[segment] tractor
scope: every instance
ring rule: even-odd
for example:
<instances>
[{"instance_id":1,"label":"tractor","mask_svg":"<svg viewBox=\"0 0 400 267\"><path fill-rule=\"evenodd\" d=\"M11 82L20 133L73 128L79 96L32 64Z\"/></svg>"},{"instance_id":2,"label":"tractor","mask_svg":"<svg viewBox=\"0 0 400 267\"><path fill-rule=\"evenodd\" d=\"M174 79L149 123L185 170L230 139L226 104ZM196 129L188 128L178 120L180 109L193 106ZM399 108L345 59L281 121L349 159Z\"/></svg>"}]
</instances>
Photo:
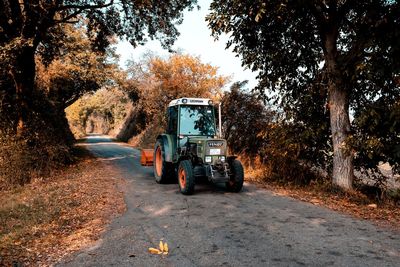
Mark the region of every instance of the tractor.
<instances>
[{"instance_id":1,"label":"tractor","mask_svg":"<svg viewBox=\"0 0 400 267\"><path fill-rule=\"evenodd\" d=\"M219 106L219 134L217 135L215 115L216 111L212 100L203 98L179 98L170 102L168 106L167 117L167 128L165 133L158 136L156 140L153 156L154 174L157 183L166 183L178 179L179 188L181 193L187 195L193 194L196 182L197 180L205 178L214 183L225 183L227 190L234 192L238 192L242 189L244 178L244 172L241 162L234 156L227 156L227 142L222 138L221 115L221 103Z\"/></svg>"}]
</instances>

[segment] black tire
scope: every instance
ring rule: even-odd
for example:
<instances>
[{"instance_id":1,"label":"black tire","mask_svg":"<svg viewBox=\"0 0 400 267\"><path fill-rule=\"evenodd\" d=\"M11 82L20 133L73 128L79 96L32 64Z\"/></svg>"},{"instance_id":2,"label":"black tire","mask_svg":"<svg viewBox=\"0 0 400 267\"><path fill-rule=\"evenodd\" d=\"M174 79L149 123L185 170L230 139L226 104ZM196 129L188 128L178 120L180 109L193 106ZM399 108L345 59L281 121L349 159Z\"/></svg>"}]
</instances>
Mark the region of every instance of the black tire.
<instances>
[{"instance_id":1,"label":"black tire","mask_svg":"<svg viewBox=\"0 0 400 267\"><path fill-rule=\"evenodd\" d=\"M195 185L195 181L193 172L193 168L191 162L188 160L184 160L180 162L178 169L178 182L180 190L181 193L185 195L189 195L193 194Z\"/></svg>"},{"instance_id":2,"label":"black tire","mask_svg":"<svg viewBox=\"0 0 400 267\"><path fill-rule=\"evenodd\" d=\"M240 192L243 186L244 178L244 172L243 167L240 161L238 160L233 160L230 164L230 181L226 183L226 184L228 191L233 192Z\"/></svg>"},{"instance_id":3,"label":"black tire","mask_svg":"<svg viewBox=\"0 0 400 267\"><path fill-rule=\"evenodd\" d=\"M154 174L156 182L162 184L170 182L173 178L174 176L174 168L173 164L165 161L165 151L164 144L162 140L163 139L158 139L156 142L153 156Z\"/></svg>"}]
</instances>

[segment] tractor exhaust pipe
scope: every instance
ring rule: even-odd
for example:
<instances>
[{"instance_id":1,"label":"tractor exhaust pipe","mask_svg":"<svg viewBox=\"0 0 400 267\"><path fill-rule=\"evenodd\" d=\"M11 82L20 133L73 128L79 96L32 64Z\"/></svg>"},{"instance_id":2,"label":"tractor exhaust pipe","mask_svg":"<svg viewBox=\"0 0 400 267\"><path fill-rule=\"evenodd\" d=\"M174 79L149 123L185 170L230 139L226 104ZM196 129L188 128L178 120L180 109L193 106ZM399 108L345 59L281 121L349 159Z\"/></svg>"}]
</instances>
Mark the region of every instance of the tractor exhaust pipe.
<instances>
[{"instance_id":1,"label":"tractor exhaust pipe","mask_svg":"<svg viewBox=\"0 0 400 267\"><path fill-rule=\"evenodd\" d=\"M222 107L222 103L220 102L218 107L219 119L219 134L221 139L223 135L222 134L222 110L221 105Z\"/></svg>"}]
</instances>

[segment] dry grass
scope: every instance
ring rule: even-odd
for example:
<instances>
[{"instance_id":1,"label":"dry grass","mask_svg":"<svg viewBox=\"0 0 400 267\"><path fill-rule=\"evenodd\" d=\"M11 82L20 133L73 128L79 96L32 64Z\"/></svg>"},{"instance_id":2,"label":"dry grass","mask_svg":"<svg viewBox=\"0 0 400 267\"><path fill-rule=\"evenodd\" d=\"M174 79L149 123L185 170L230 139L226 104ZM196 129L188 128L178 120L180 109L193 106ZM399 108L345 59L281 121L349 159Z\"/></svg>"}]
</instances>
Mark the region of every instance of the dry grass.
<instances>
[{"instance_id":1,"label":"dry grass","mask_svg":"<svg viewBox=\"0 0 400 267\"><path fill-rule=\"evenodd\" d=\"M117 184L122 182L115 170L111 166L89 158L87 158L78 164L69 167L46 179L37 180L28 185L9 191L1 192L0 201L1 205L0 210L0 266L9 266L15 264L23 264L27 266L47 266L56 262L65 256L89 245L98 238L111 218L123 212L125 208L122 192L118 191Z\"/></svg>"}]
</instances>

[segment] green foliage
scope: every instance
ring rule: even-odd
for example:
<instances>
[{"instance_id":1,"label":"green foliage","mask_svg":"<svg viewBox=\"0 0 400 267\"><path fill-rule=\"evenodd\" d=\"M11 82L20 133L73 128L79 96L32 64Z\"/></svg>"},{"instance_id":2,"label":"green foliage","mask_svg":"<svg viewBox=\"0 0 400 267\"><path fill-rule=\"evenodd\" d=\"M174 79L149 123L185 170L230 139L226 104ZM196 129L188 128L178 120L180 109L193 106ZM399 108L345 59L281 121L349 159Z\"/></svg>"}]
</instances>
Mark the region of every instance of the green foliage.
<instances>
[{"instance_id":1,"label":"green foliage","mask_svg":"<svg viewBox=\"0 0 400 267\"><path fill-rule=\"evenodd\" d=\"M274 113L262 103L258 95L246 92L244 87L248 81L243 82L237 82L232 85L229 92L225 92L222 99L222 108L223 134L225 139L227 139L229 146L231 152L237 154L244 154L251 157L255 157L257 156L264 157L262 148L264 147L265 137L268 134L269 128L274 118Z\"/></svg>"},{"instance_id":2,"label":"green foliage","mask_svg":"<svg viewBox=\"0 0 400 267\"><path fill-rule=\"evenodd\" d=\"M231 87L230 92L225 92L222 102L223 133L229 144L230 153L239 155L242 161L246 163L250 169L262 169L261 178L278 181L300 184L308 184L312 179L316 179L316 175L311 170L310 166L304 163L304 159L307 153L312 153L305 145L311 141L306 139L311 135L311 130L302 128L301 123L293 122L289 122L280 118L279 112L272 110L270 106L265 106L260 99L260 95L255 93L251 93L245 90L245 86L247 82L236 82Z\"/></svg>"},{"instance_id":3,"label":"green foliage","mask_svg":"<svg viewBox=\"0 0 400 267\"><path fill-rule=\"evenodd\" d=\"M115 34L121 36L126 36L131 43L136 46L145 42L147 37L151 39L156 38L162 41L163 45L168 46L172 44L178 34L174 24L181 22L182 16L181 12L186 8L192 8L196 1L192 0L176 0L158 1L126 0L114 1L92 0L44 1L42 0L25 2L22 9L19 4L12 1L5 0L1 2L0 16L1 18L0 25L2 30L0 36L0 43L9 41L17 36L32 38L33 45L47 34L52 26L59 23L76 23L79 17L85 17L88 21L88 30L93 33L92 39L94 48L101 50L107 47L110 43L109 37ZM23 19L26 15L30 19Z\"/></svg>"},{"instance_id":4,"label":"green foliage","mask_svg":"<svg viewBox=\"0 0 400 267\"><path fill-rule=\"evenodd\" d=\"M396 121L396 111L400 98L399 84L400 66L399 58L400 52L400 1L282 1L278 0L254 1L222 0L213 2L207 20L214 36L218 36L224 33L231 35L227 45L243 58L243 64L253 70L259 71L259 83L257 90L275 101L284 113L284 125L289 125L291 131L296 131L296 138L304 149L301 149L300 158L327 169L331 166L333 153L331 137L338 134L348 138L343 140L347 147L337 143L344 154L351 155L354 150L356 167L374 174L380 161L388 162L398 171L398 140L399 133ZM353 111L354 119L350 129L343 120L335 119L333 109L339 106L334 96L339 92L343 98L339 105L345 113L338 115L347 118L349 108ZM344 165L335 167L338 171Z\"/></svg>"},{"instance_id":5,"label":"green foliage","mask_svg":"<svg viewBox=\"0 0 400 267\"><path fill-rule=\"evenodd\" d=\"M281 1L277 0L244 2L236 0L225 0L223 1L214 1L211 6L211 12L207 19L215 37L223 33L232 34L227 46L232 46L235 52L243 57L243 64L254 70L259 70L259 90L269 89L276 90L284 94L296 93L301 94L302 90L314 82L325 82L320 76L327 69L321 66L327 55L325 40L328 31L338 29L337 43L338 51L336 57L340 69L349 88L354 87L354 92L365 88L367 83L378 92L383 89L383 83L388 82L387 89L394 89L393 77L399 74L399 67L398 58L400 46L398 42L399 34L399 1L377 1L373 0L360 2L349 1L324 3L324 1ZM357 85L359 81L363 82Z\"/></svg>"},{"instance_id":6,"label":"green foliage","mask_svg":"<svg viewBox=\"0 0 400 267\"><path fill-rule=\"evenodd\" d=\"M400 102L388 104L387 101L377 100L361 109L355 114L354 127L355 131L351 139L353 147L357 150L355 158L357 168L361 171L368 171L367 174L373 177L377 186L385 186L385 180L382 171L377 167L382 163L389 163L395 173L399 173L400 169L400 127L399 123L400 119Z\"/></svg>"}]
</instances>

